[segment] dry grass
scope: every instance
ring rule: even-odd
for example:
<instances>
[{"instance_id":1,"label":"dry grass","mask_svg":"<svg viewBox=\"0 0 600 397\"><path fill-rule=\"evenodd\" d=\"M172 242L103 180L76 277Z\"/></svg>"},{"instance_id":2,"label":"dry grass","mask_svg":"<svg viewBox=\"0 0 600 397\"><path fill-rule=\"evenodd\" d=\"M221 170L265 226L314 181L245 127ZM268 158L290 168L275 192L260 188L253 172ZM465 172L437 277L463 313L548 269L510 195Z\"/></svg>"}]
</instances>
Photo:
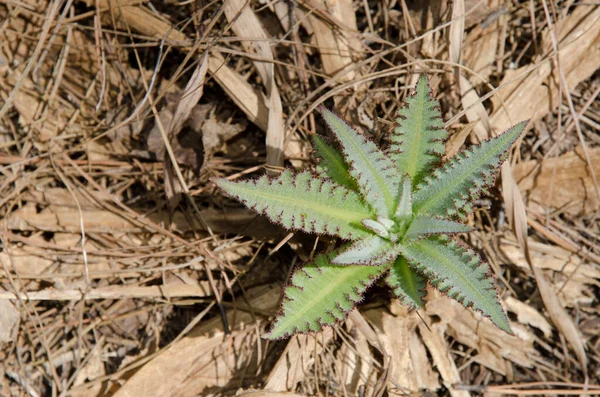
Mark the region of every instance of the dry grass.
<instances>
[{"instance_id":1,"label":"dry grass","mask_svg":"<svg viewBox=\"0 0 600 397\"><path fill-rule=\"evenodd\" d=\"M473 394L600 395L600 100L600 7L594 3L508 2L504 0L433 2L318 0L148 2L133 0L0 0L0 201L2 285L0 289L1 396L161 396L231 395L274 396L277 391L307 395L373 396L424 393L458 396ZM531 118L530 129L502 171L502 182L481 204L470 221L479 228L468 240L492 265L516 336L509 336L449 299L431 291L425 311L408 312L382 288L374 290L344 324L316 335L300 335L273 344L259 339L277 311L281 289L292 267L309 259L315 237L287 233L222 196L208 180L213 176L237 178L278 171L282 166L309 167L313 164L308 136L324 130L312 109L323 102L375 139L385 141L397 108L419 72L428 72L453 136L448 146L449 152L503 130L515 122Z\"/></svg>"}]
</instances>

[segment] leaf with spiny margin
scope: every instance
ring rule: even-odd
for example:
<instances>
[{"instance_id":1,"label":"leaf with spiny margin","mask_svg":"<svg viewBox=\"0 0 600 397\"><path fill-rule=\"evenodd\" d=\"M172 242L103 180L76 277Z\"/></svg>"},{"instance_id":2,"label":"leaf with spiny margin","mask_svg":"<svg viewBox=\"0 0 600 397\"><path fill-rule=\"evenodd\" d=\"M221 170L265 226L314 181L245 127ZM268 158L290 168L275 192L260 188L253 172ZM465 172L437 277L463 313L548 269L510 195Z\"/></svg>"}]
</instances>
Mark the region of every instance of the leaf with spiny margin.
<instances>
[{"instance_id":1,"label":"leaf with spiny margin","mask_svg":"<svg viewBox=\"0 0 600 397\"><path fill-rule=\"evenodd\" d=\"M334 253L327 255L321 254L316 257L314 262L296 270L292 276L290 284L285 289L280 313L271 331L265 337L269 339L280 339L298 332L303 333L322 330L323 326L332 325L341 320L345 319L347 315L362 298L364 291L387 269L382 266L340 266L331 264L330 259L338 253Z\"/></svg>"},{"instance_id":2,"label":"leaf with spiny margin","mask_svg":"<svg viewBox=\"0 0 600 397\"><path fill-rule=\"evenodd\" d=\"M355 179L349 174L348 166L345 162L342 154L338 150L327 144L323 138L315 135L313 138L313 145L317 153L321 160L317 167L317 172L328 177L335 182L352 190L358 191L358 186Z\"/></svg>"},{"instance_id":3,"label":"leaf with spiny margin","mask_svg":"<svg viewBox=\"0 0 600 397\"><path fill-rule=\"evenodd\" d=\"M414 94L407 97L405 101L407 105L399 109L397 121L398 125L391 137L391 143L388 155L394 161L401 172L406 173L411 177L415 186L421 182L423 178L431 172L435 166L441 162L441 158L445 153L445 141L448 135L444 128L438 103L432 96L426 75L421 75L418 80Z\"/></svg>"},{"instance_id":4,"label":"leaf with spiny margin","mask_svg":"<svg viewBox=\"0 0 600 397\"><path fill-rule=\"evenodd\" d=\"M398 220L403 220L405 221L409 219L413 216L412 193L412 181L410 176L406 175L402 177L399 189L399 195L398 204L395 213L395 218Z\"/></svg>"},{"instance_id":5,"label":"leaf with spiny margin","mask_svg":"<svg viewBox=\"0 0 600 397\"><path fill-rule=\"evenodd\" d=\"M388 285L393 289L395 295L400 299L402 303L413 308L423 308L423 300L426 294L426 282L423 276L414 271L404 257L400 255L396 259L385 280Z\"/></svg>"},{"instance_id":6,"label":"leaf with spiny margin","mask_svg":"<svg viewBox=\"0 0 600 397\"><path fill-rule=\"evenodd\" d=\"M396 209L396 200L400 178L400 173L392 161L371 141L361 135L335 114L321 105L318 109L341 145L346 161L350 167L350 174L356 180L365 200L375 211L377 215L392 218Z\"/></svg>"},{"instance_id":7,"label":"leaf with spiny margin","mask_svg":"<svg viewBox=\"0 0 600 397\"><path fill-rule=\"evenodd\" d=\"M375 234L381 237L387 238L391 237L390 236L389 228L377 221L372 219L365 219L360 223L366 228L371 231Z\"/></svg>"},{"instance_id":8,"label":"leaf with spiny margin","mask_svg":"<svg viewBox=\"0 0 600 397\"><path fill-rule=\"evenodd\" d=\"M449 220L432 217L425 215L418 215L413 219L406 232L403 241L406 241L435 234L449 234L464 233L472 231L474 229L467 225Z\"/></svg>"},{"instance_id":9,"label":"leaf with spiny margin","mask_svg":"<svg viewBox=\"0 0 600 397\"><path fill-rule=\"evenodd\" d=\"M398 254L390 240L384 239L376 235L374 235L355 241L347 247L341 250L341 253L333 258L331 262L337 265L359 265L378 266L383 265L391 261Z\"/></svg>"},{"instance_id":10,"label":"leaf with spiny margin","mask_svg":"<svg viewBox=\"0 0 600 397\"><path fill-rule=\"evenodd\" d=\"M525 128L527 121L518 124L499 136L484 142L458 154L433 172L432 176L425 178L413 195L413 209L415 213L444 216L456 216L463 217L472 212L471 202L479 197L487 188L493 184L497 173L497 169L506 158L508 150Z\"/></svg>"},{"instance_id":11,"label":"leaf with spiny margin","mask_svg":"<svg viewBox=\"0 0 600 397\"><path fill-rule=\"evenodd\" d=\"M507 318L499 302L497 292L494 286L494 278L488 264L484 262L472 251L459 245L445 236L433 236L426 239L416 241L411 244L400 247L402 254L408 261L411 266L426 276L434 287L467 307L471 307L487 316L501 329L512 335Z\"/></svg>"},{"instance_id":12,"label":"leaf with spiny margin","mask_svg":"<svg viewBox=\"0 0 600 397\"><path fill-rule=\"evenodd\" d=\"M371 209L365 204L357 193L327 180L316 178L309 172L294 174L289 170L285 170L276 178L262 177L255 181L230 182L224 179L215 179L214 183L231 196L240 201L249 208L268 217L272 221L280 224L287 229L294 229L314 233L323 233L353 240L371 235L361 224L362 219L373 217Z\"/></svg>"}]
</instances>

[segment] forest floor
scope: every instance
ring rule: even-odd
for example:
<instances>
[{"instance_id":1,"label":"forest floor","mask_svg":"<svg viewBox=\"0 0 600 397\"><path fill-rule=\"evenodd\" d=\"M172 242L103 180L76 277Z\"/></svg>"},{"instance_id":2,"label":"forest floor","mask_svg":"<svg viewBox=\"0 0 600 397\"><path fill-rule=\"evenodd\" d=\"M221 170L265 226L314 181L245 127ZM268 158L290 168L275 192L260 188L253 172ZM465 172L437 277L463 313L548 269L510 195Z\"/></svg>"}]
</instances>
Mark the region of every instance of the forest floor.
<instances>
[{"instance_id":1,"label":"forest floor","mask_svg":"<svg viewBox=\"0 0 600 397\"><path fill-rule=\"evenodd\" d=\"M600 395L600 6L593 2L434 0L287 0L160 1L127 0L0 0L0 226L2 277L0 292L0 396L122 396L295 395L372 396L418 394L431 395ZM210 178L247 179L286 168L305 169L316 166L310 136L326 131L314 108L321 103L334 110L360 131L385 146L401 101L410 93L419 73L427 73L451 136L448 154L531 119L494 188L480 200L468 222L477 229L462 238L490 263L515 335L504 334L485 318L431 289L424 309L409 312L382 284L371 289L346 321L317 333L270 342L262 338L278 311L282 290L293 268L308 261L319 241L316 236L289 232L252 213L217 189Z\"/></svg>"}]
</instances>

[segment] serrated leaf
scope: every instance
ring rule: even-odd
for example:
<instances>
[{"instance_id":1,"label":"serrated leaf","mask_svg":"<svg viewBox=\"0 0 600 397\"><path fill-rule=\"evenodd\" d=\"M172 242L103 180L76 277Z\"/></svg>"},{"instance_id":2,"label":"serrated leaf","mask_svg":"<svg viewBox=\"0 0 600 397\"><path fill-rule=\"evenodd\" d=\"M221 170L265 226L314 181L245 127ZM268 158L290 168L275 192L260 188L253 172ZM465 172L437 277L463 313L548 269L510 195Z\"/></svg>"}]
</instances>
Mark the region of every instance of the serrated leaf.
<instances>
[{"instance_id":1,"label":"serrated leaf","mask_svg":"<svg viewBox=\"0 0 600 397\"><path fill-rule=\"evenodd\" d=\"M411 244L401 247L401 251L412 267L416 269L427 277L433 286L467 307L471 307L489 317L498 327L511 334L511 329L505 314L501 306L493 283L494 279L488 264L481 261L479 257L469 249L461 247L455 242L447 238L437 236L417 241Z\"/></svg>"},{"instance_id":2,"label":"serrated leaf","mask_svg":"<svg viewBox=\"0 0 600 397\"><path fill-rule=\"evenodd\" d=\"M424 278L413 270L403 256L398 256L390 270L386 278L386 282L393 290L395 295L400 299L402 303L414 308L423 308L423 300L426 294L426 283Z\"/></svg>"},{"instance_id":3,"label":"serrated leaf","mask_svg":"<svg viewBox=\"0 0 600 397\"><path fill-rule=\"evenodd\" d=\"M359 265L378 266L383 265L393 260L397 253L394 247L393 243L376 235L373 235L368 237L355 241L347 247L339 254L332 259L331 263L338 265Z\"/></svg>"},{"instance_id":4,"label":"serrated leaf","mask_svg":"<svg viewBox=\"0 0 600 397\"><path fill-rule=\"evenodd\" d=\"M441 168L436 169L431 177L427 177L418 187L413 196L414 213L426 213L431 215L448 216L458 215L462 217L472 211L471 202L477 198L488 187L493 184L498 168L506 157L507 151L522 132L528 122L521 122L510 129L502 135L484 142L458 154L453 158L445 163Z\"/></svg>"},{"instance_id":5,"label":"serrated leaf","mask_svg":"<svg viewBox=\"0 0 600 397\"><path fill-rule=\"evenodd\" d=\"M290 285L285 288L281 311L270 333L265 336L269 339L279 339L298 332L320 331L325 325L332 325L341 320L345 319L347 315L361 299L366 288L371 284L385 271L385 267L369 266L338 266L330 263L330 259L335 253L328 255L320 255L316 257L315 262L307 265L295 271L291 279Z\"/></svg>"},{"instance_id":6,"label":"serrated leaf","mask_svg":"<svg viewBox=\"0 0 600 397\"><path fill-rule=\"evenodd\" d=\"M330 181L316 178L309 172L293 174L290 170L286 170L276 178L262 177L255 181L230 182L224 179L217 179L213 182L230 195L240 201L249 208L268 217L272 221L281 224L284 228L300 230L313 233L323 233L353 240L372 234L360 225L363 219L372 217L372 212L356 193Z\"/></svg>"},{"instance_id":7,"label":"serrated leaf","mask_svg":"<svg viewBox=\"0 0 600 397\"><path fill-rule=\"evenodd\" d=\"M409 175L412 179L414 186L420 183L424 176L430 173L436 165L440 163L441 159L445 152L445 142L448 133L444 129L438 102L432 96L426 75L421 75L418 80L414 94L405 99L406 105L398 110L398 125L391 137L391 143L389 151L389 155L401 172Z\"/></svg>"},{"instance_id":8,"label":"serrated leaf","mask_svg":"<svg viewBox=\"0 0 600 397\"><path fill-rule=\"evenodd\" d=\"M400 179L398 170L392 161L371 141L367 139L352 128L347 123L332 112L321 106L319 110L332 131L340 143L346 160L350 167L350 174L357 182L360 190L367 203L375 210L376 214L390 218L394 215L396 208L396 198Z\"/></svg>"},{"instance_id":9,"label":"serrated leaf","mask_svg":"<svg viewBox=\"0 0 600 397\"><path fill-rule=\"evenodd\" d=\"M389 238L390 235L389 230L386 226L372 219L365 219L360 223L366 228L371 231L375 234L381 237L385 238Z\"/></svg>"},{"instance_id":10,"label":"serrated leaf","mask_svg":"<svg viewBox=\"0 0 600 397\"><path fill-rule=\"evenodd\" d=\"M404 237L404 241L415 239L426 236L436 234L449 234L464 233L472 231L474 229L467 225L449 220L432 217L425 215L417 215L412 221Z\"/></svg>"},{"instance_id":11,"label":"serrated leaf","mask_svg":"<svg viewBox=\"0 0 600 397\"><path fill-rule=\"evenodd\" d=\"M399 190L399 196L397 208L395 213L396 219L401 220L407 220L413 217L412 191L412 182L410 176L404 176Z\"/></svg>"},{"instance_id":12,"label":"serrated leaf","mask_svg":"<svg viewBox=\"0 0 600 397\"><path fill-rule=\"evenodd\" d=\"M358 186L356 182L351 176L348 169L348 166L345 162L342 154L338 150L327 144L323 138L315 135L313 138L313 145L319 157L321 157L321 161L317 167L317 171L322 174L325 175L338 184L346 187L357 192Z\"/></svg>"}]
</instances>

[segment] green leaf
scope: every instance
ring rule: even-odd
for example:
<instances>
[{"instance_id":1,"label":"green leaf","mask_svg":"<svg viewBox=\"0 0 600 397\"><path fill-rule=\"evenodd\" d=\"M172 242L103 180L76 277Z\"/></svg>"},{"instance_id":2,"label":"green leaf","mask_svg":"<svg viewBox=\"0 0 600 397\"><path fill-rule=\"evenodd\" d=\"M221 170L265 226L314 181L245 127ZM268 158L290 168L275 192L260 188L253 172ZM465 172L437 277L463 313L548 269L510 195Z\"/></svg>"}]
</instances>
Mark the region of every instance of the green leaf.
<instances>
[{"instance_id":1,"label":"green leaf","mask_svg":"<svg viewBox=\"0 0 600 397\"><path fill-rule=\"evenodd\" d=\"M344 121L332 112L321 106L319 110L332 131L340 143L347 162L350 166L350 173L357 182L360 190L365 200L375 211L377 215L391 218L396 210L396 198L400 181L399 172L392 161L371 141L367 139L352 128Z\"/></svg>"},{"instance_id":2,"label":"green leaf","mask_svg":"<svg viewBox=\"0 0 600 397\"><path fill-rule=\"evenodd\" d=\"M313 145L321 160L316 170L321 174L325 175L338 184L346 187L357 192L358 186L356 182L351 176L349 172L348 167L344 160L343 155L338 150L327 144L323 138L315 135L313 138Z\"/></svg>"},{"instance_id":3,"label":"green leaf","mask_svg":"<svg viewBox=\"0 0 600 397\"><path fill-rule=\"evenodd\" d=\"M452 234L469 232L473 230L473 228L467 225L449 220L441 219L424 215L417 215L412 221L404 237L404 241L435 234Z\"/></svg>"},{"instance_id":4,"label":"green leaf","mask_svg":"<svg viewBox=\"0 0 600 397\"><path fill-rule=\"evenodd\" d=\"M354 242L346 248L338 255L333 258L331 262L337 265L361 265L378 266L386 264L395 258L398 254L391 242L376 235L373 235Z\"/></svg>"},{"instance_id":5,"label":"green leaf","mask_svg":"<svg viewBox=\"0 0 600 397\"><path fill-rule=\"evenodd\" d=\"M508 333L512 334L507 318L501 306L493 283L494 279L488 264L484 262L471 250L461 247L455 242L447 238L438 236L416 241L409 245L401 246L401 251L412 267L416 269L427 277L433 286L467 307L471 307L487 316L500 328Z\"/></svg>"},{"instance_id":6,"label":"green leaf","mask_svg":"<svg viewBox=\"0 0 600 397\"><path fill-rule=\"evenodd\" d=\"M330 181L316 178L309 171L294 175L290 170L286 170L276 178L272 179L265 176L255 181L230 182L224 179L218 179L212 180L216 185L251 209L266 216L272 221L280 224L285 228L332 235L353 240L372 234L361 226L361 220L372 217L371 211L361 199L358 194Z\"/></svg>"},{"instance_id":7,"label":"green leaf","mask_svg":"<svg viewBox=\"0 0 600 397\"><path fill-rule=\"evenodd\" d=\"M365 219L360 223L366 228L371 231L375 234L379 236L384 238L389 239L390 235L389 228L377 221L372 219Z\"/></svg>"},{"instance_id":8,"label":"green leaf","mask_svg":"<svg viewBox=\"0 0 600 397\"><path fill-rule=\"evenodd\" d=\"M445 152L445 142L448 133L444 129L438 102L433 99L426 75L421 75L418 80L414 95L407 97L405 101L407 106L400 108L398 112L398 125L391 137L391 143L389 151L389 155L401 171L409 175L412 179L414 186L418 185L424 177L431 172L436 165L440 163L441 159Z\"/></svg>"},{"instance_id":9,"label":"green leaf","mask_svg":"<svg viewBox=\"0 0 600 397\"><path fill-rule=\"evenodd\" d=\"M426 294L426 283L424 278L410 267L406 259L402 256L398 256L390 270L385 281L393 290L395 295L399 298L402 303L414 308L423 308L423 300Z\"/></svg>"},{"instance_id":10,"label":"green leaf","mask_svg":"<svg viewBox=\"0 0 600 397\"><path fill-rule=\"evenodd\" d=\"M453 158L445 163L442 167L435 170L432 177L427 177L418 187L413 196L414 213L425 213L442 216L456 216L463 217L472 211L472 201L478 198L487 187L493 184L497 173L497 169L505 159L508 150L512 144L519 136L528 122L521 122L510 129L502 135L484 142L458 154Z\"/></svg>"},{"instance_id":11,"label":"green leaf","mask_svg":"<svg viewBox=\"0 0 600 397\"><path fill-rule=\"evenodd\" d=\"M398 205L395 213L396 219L401 220L407 220L413 217L412 191L412 182L410 176L404 176L400 187Z\"/></svg>"},{"instance_id":12,"label":"green leaf","mask_svg":"<svg viewBox=\"0 0 600 397\"><path fill-rule=\"evenodd\" d=\"M369 266L337 266L330 263L330 257L337 255L333 252L330 256L320 255L316 257L315 262L298 269L293 274L290 284L285 289L280 314L277 318L271 332L264 337L271 339L280 339L298 332L320 331L325 326L334 324L338 321L345 319L347 315L362 298L363 291L385 271L385 267Z\"/></svg>"}]
</instances>

